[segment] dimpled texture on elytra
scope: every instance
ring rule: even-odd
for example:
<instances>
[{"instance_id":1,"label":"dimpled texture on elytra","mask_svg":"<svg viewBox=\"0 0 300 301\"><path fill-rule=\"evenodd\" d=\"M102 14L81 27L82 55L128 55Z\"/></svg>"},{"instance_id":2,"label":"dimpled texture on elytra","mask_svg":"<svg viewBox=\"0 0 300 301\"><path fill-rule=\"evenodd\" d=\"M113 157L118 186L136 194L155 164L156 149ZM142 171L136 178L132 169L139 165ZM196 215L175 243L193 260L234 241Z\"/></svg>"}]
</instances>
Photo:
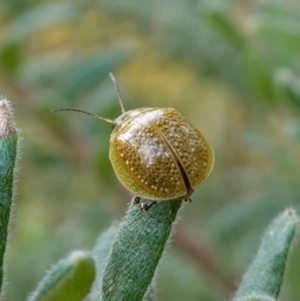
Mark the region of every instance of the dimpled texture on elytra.
<instances>
[{"instance_id":1,"label":"dimpled texture on elytra","mask_svg":"<svg viewBox=\"0 0 300 301\"><path fill-rule=\"evenodd\" d=\"M115 120L116 125L111 135L110 144L110 159L117 176L122 184L131 192L136 195L151 200L167 200L182 197L184 198L188 193L182 170L183 169L189 182L190 188L194 189L202 183L207 177L212 169L213 161L213 151L206 139L175 110L171 108L142 108L126 112Z\"/></svg>"},{"instance_id":2,"label":"dimpled texture on elytra","mask_svg":"<svg viewBox=\"0 0 300 301\"><path fill-rule=\"evenodd\" d=\"M214 164L214 151L208 142L198 130L193 126L179 113L175 109L167 108L164 112L164 119L157 121L157 125L162 134L168 142L175 152L177 157L181 163L188 178L192 189L196 189L209 175Z\"/></svg>"}]
</instances>

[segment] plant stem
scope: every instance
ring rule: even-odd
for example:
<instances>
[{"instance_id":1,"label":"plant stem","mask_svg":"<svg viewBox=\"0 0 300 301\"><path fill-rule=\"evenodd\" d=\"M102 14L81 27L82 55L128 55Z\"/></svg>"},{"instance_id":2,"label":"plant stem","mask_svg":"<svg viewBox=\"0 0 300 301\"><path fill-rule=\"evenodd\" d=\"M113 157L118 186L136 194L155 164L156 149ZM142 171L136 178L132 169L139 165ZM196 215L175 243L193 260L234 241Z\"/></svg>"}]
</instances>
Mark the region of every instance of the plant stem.
<instances>
[{"instance_id":1,"label":"plant stem","mask_svg":"<svg viewBox=\"0 0 300 301\"><path fill-rule=\"evenodd\" d=\"M90 253L81 251L75 251L67 257L59 261L46 275L39 284L35 291L30 295L27 301L82 301L82 299L86 297L90 290L95 277L95 263Z\"/></svg>"},{"instance_id":2,"label":"plant stem","mask_svg":"<svg viewBox=\"0 0 300 301\"><path fill-rule=\"evenodd\" d=\"M0 282L1 294L3 294L4 282L4 257L7 245L8 231L10 219L11 204L13 199L14 179L14 172L17 155L17 131L14 125L8 101L6 100L0 100L0 223L1 227L0 236Z\"/></svg>"},{"instance_id":3,"label":"plant stem","mask_svg":"<svg viewBox=\"0 0 300 301\"><path fill-rule=\"evenodd\" d=\"M279 294L283 279L284 271L288 253L293 239L298 221L298 218L294 210L288 209L274 219L268 228L263 238L257 254L244 276L233 301L242 300L257 300L264 300L277 299Z\"/></svg>"},{"instance_id":4,"label":"plant stem","mask_svg":"<svg viewBox=\"0 0 300 301\"><path fill-rule=\"evenodd\" d=\"M181 205L181 200L174 200L170 201L159 202L148 211L146 212L141 211L138 207L131 204L120 226L120 229L114 242L112 250L104 273L102 287L103 287L102 296L102 301L121 301L123 300L138 301L142 300L145 293L154 276L157 265L162 255L171 232L178 211ZM148 200L141 200L142 202Z\"/></svg>"}]
</instances>

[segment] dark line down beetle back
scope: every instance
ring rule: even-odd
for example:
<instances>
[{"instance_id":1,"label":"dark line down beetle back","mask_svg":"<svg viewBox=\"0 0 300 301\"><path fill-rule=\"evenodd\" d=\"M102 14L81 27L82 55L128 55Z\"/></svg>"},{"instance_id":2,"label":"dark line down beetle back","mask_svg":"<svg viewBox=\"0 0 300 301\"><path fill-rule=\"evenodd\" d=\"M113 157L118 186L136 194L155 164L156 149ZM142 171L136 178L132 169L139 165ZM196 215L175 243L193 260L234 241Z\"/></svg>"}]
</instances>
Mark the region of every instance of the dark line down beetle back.
<instances>
[{"instance_id":1,"label":"dark line down beetle back","mask_svg":"<svg viewBox=\"0 0 300 301\"><path fill-rule=\"evenodd\" d=\"M109 157L115 172L119 180L130 192L136 196L135 203L139 202L140 197L154 202L171 200L180 198L188 201L194 190L204 182L210 174L214 165L214 151L207 139L179 113L174 108L140 108L128 111L124 109L117 84L114 77L110 74L117 91L122 113L117 119L113 120L100 117L84 111L73 109L58 109L53 111L75 111L84 113L113 124L113 129L110 139ZM150 208L149 204L142 209L146 210Z\"/></svg>"}]
</instances>

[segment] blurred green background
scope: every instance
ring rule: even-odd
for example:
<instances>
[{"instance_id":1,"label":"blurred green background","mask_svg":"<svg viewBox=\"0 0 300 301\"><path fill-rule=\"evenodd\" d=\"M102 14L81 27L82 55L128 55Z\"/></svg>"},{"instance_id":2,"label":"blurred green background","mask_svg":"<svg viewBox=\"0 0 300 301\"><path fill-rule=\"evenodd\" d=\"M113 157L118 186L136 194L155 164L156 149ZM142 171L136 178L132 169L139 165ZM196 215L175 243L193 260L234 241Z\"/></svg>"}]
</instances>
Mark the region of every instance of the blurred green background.
<instances>
[{"instance_id":1,"label":"blurred green background","mask_svg":"<svg viewBox=\"0 0 300 301\"><path fill-rule=\"evenodd\" d=\"M16 120L22 136L20 168L16 203L7 260L8 300L21 300L33 289L50 265L74 249L91 249L99 234L114 221L122 217L130 196L117 180L108 159L109 138L111 126L82 114L68 112L52 114L50 109L62 107L80 108L114 120L120 113L116 92L107 74L112 70L118 81L126 110L146 106L175 107L211 141L216 153L216 163L211 178L193 194L193 203L185 205L172 245L160 266L158 278L158 300L228 300L246 267L253 257L263 231L271 219L286 207L293 206L299 211L300 178L300 4L299 0L229 1L219 0L111 1L107 0L67 1L1 0L0 5L0 94L7 96L13 103ZM298 242L290 253L281 300L299 300L300 246Z\"/></svg>"}]
</instances>

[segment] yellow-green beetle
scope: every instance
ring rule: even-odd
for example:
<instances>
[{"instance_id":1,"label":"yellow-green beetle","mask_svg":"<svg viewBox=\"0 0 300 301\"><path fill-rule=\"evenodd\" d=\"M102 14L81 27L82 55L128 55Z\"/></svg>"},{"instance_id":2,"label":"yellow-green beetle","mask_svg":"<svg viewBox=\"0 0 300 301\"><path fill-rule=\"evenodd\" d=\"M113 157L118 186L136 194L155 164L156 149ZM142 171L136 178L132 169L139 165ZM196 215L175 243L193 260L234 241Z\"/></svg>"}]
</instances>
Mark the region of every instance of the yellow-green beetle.
<instances>
[{"instance_id":1,"label":"yellow-green beetle","mask_svg":"<svg viewBox=\"0 0 300 301\"><path fill-rule=\"evenodd\" d=\"M84 111L73 109L59 109L54 111L70 110L84 113L113 124L113 129L110 139L109 157L116 175L122 184L133 194L138 197L134 200L137 204L141 197L151 201L163 201L180 198L188 200L195 189L202 184L211 172L214 164L214 151L207 139L179 113L174 108L141 108L128 111L124 109L117 84L112 74L110 74L117 90L122 113L116 120L106 119Z\"/></svg>"}]
</instances>

